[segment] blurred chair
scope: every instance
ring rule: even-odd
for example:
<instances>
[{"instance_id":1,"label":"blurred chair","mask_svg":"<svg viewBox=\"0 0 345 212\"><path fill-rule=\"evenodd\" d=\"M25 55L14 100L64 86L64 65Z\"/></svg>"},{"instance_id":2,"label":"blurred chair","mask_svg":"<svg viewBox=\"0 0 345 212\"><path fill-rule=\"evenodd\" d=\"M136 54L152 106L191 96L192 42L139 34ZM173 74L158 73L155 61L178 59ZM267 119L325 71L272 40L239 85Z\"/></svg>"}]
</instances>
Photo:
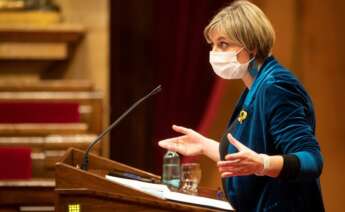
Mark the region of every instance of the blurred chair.
<instances>
[{"instance_id":1,"label":"blurred chair","mask_svg":"<svg viewBox=\"0 0 345 212\"><path fill-rule=\"evenodd\" d=\"M7 85L0 83L0 147L30 147L32 150L31 156L33 164L33 177L54 177L54 164L68 147L73 147L85 149L88 145L102 129L102 96L100 92L92 90L91 85L85 86L85 82L80 82L80 89L77 89L78 81L67 81L61 80L58 84L56 81L48 82L44 82L44 85L34 85L30 86L27 84L10 85L8 82ZM101 153L100 145L93 150L97 153ZM14 91L8 91L10 86ZM68 90L73 85L72 91Z\"/></svg>"},{"instance_id":2,"label":"blurred chair","mask_svg":"<svg viewBox=\"0 0 345 212\"><path fill-rule=\"evenodd\" d=\"M31 149L32 148L26 147L14 147L16 148L8 147L0 147L0 180L5 179L31 179L32 175Z\"/></svg>"},{"instance_id":3,"label":"blurred chair","mask_svg":"<svg viewBox=\"0 0 345 212\"><path fill-rule=\"evenodd\" d=\"M40 82L0 82L0 205L0 210L6 206L53 205L54 201L54 174L55 164L69 147L84 149L93 141L102 129L102 122L103 98L102 93L95 91L89 82L82 80L45 80ZM96 145L92 152L101 154L102 150L100 145Z\"/></svg>"}]
</instances>

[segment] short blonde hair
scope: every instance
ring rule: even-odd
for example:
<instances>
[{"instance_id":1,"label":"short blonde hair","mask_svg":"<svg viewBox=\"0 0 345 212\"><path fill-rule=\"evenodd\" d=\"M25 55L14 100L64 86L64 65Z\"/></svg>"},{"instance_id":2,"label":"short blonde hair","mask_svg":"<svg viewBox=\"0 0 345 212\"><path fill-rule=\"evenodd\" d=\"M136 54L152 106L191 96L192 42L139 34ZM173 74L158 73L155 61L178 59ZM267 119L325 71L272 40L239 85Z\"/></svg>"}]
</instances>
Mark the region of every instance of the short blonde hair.
<instances>
[{"instance_id":1,"label":"short blonde hair","mask_svg":"<svg viewBox=\"0 0 345 212\"><path fill-rule=\"evenodd\" d=\"M214 16L210 23L205 27L204 31L204 35L207 41L211 43L209 36L209 34L215 31L220 33L224 33L229 39L242 45L250 51L256 50L256 58L262 60L263 60L270 55L273 45L275 41L275 33L272 25L264 13L257 6L252 3L248 1L242 0L232 2L229 6L224 8Z\"/></svg>"}]
</instances>

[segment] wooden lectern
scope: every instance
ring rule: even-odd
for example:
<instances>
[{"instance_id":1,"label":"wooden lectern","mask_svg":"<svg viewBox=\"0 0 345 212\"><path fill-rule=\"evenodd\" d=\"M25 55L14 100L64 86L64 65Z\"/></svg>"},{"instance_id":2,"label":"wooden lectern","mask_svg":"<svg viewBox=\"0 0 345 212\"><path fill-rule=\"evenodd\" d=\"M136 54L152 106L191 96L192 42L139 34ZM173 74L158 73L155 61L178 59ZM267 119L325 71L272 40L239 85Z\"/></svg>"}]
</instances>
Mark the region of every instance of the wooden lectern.
<instances>
[{"instance_id":1,"label":"wooden lectern","mask_svg":"<svg viewBox=\"0 0 345 212\"><path fill-rule=\"evenodd\" d=\"M84 152L78 149L70 148L63 157L61 162L56 163L56 188L55 190L57 195L55 207L56 211L71 211L75 212L98 211L187 211L219 211L219 210L211 208L165 200L137 191L107 180L104 176L111 170L118 170L133 173L143 177L149 178L160 179L160 176L155 175L99 156L92 154L89 155L89 170L85 171L79 168L81 164Z\"/></svg>"}]
</instances>

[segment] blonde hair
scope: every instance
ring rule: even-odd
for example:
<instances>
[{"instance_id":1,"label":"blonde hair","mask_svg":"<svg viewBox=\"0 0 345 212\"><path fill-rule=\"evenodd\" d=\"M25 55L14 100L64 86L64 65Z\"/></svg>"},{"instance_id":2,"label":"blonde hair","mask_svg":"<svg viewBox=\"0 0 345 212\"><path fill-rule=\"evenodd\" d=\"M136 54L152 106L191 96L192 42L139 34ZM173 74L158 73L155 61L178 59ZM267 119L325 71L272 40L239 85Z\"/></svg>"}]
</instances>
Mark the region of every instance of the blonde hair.
<instances>
[{"instance_id":1,"label":"blonde hair","mask_svg":"<svg viewBox=\"0 0 345 212\"><path fill-rule=\"evenodd\" d=\"M272 48L275 41L275 33L272 25L264 13L257 6L252 3L248 1L242 0L232 2L229 6L224 8L214 16L210 23L205 27L204 31L204 35L207 41L211 43L209 36L209 34L215 31L225 34L231 40L240 44L250 51L256 50L256 58L262 60L269 56Z\"/></svg>"}]
</instances>

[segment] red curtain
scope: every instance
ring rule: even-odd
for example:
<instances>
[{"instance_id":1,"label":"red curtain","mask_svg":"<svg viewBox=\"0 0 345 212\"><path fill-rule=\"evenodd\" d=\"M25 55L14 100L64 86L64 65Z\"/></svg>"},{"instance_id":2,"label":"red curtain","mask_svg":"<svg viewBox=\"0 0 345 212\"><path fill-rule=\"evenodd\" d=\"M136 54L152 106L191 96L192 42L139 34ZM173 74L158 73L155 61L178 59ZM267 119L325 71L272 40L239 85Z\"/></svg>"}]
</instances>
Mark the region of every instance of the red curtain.
<instances>
[{"instance_id":1,"label":"red curtain","mask_svg":"<svg viewBox=\"0 0 345 212\"><path fill-rule=\"evenodd\" d=\"M156 81L163 85L163 92L156 97L154 125L154 142L169 137L178 135L171 130L171 124L179 124L190 128L197 129L207 108L209 98L214 86L215 77L209 64L208 53L210 48L203 36L203 30L217 10L223 6L229 1L191 0L180 0L168 1L154 0L154 59L154 66ZM159 148L155 148L156 164L159 174L163 155L165 151Z\"/></svg>"}]
</instances>

